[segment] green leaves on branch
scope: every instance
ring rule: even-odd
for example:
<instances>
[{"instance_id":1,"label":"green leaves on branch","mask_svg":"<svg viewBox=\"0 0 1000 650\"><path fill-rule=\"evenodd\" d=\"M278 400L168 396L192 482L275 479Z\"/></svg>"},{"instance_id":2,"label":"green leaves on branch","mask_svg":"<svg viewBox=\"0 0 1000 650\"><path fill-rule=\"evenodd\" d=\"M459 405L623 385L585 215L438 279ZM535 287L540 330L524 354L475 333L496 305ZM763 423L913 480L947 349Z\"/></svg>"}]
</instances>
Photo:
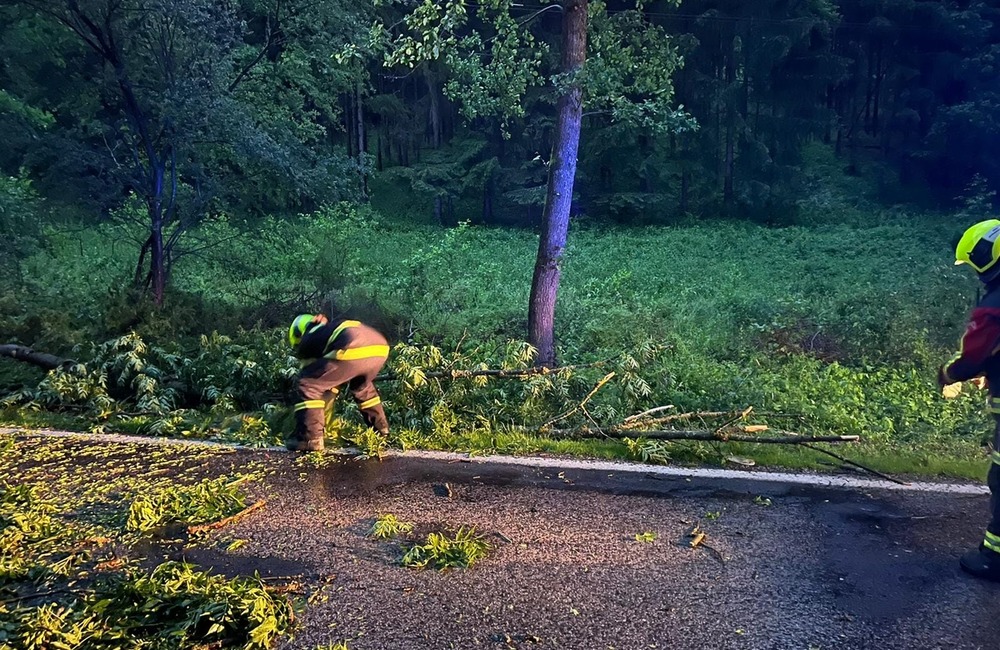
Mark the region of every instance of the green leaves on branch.
<instances>
[{"instance_id":1,"label":"green leaves on branch","mask_svg":"<svg viewBox=\"0 0 1000 650\"><path fill-rule=\"evenodd\" d=\"M192 526L221 520L236 514L246 508L246 496L240 488L242 481L221 477L216 479L207 479L190 486L173 486L137 497L130 505L126 522L126 530L136 532L148 532L170 524L177 523Z\"/></svg>"},{"instance_id":2,"label":"green leaves on branch","mask_svg":"<svg viewBox=\"0 0 1000 650\"><path fill-rule=\"evenodd\" d=\"M684 63L673 38L662 27L648 23L640 9L609 13L604 2L592 1L589 5L588 58L578 78L555 77L556 87L577 81L584 89L585 111L607 113L615 121L658 132L676 132L697 128L694 119L674 103L673 75Z\"/></svg>"},{"instance_id":3,"label":"green leaves on branch","mask_svg":"<svg viewBox=\"0 0 1000 650\"><path fill-rule=\"evenodd\" d=\"M431 532L423 543L411 546L400 561L404 566L417 569L436 568L443 570L449 568L469 568L489 553L490 545L472 528L460 528L452 534Z\"/></svg>"},{"instance_id":4,"label":"green leaves on branch","mask_svg":"<svg viewBox=\"0 0 1000 650\"><path fill-rule=\"evenodd\" d=\"M65 604L53 602L42 606L9 609L0 604L0 644L14 650L72 650L86 648L145 650L181 650L212 647L241 648L245 650L265 650L290 629L295 617L288 598L269 592L258 577L229 579L197 570L192 564L168 562L160 565L150 573L136 572L98 582L92 590Z\"/></svg>"},{"instance_id":5,"label":"green leaves on branch","mask_svg":"<svg viewBox=\"0 0 1000 650\"><path fill-rule=\"evenodd\" d=\"M444 63L450 73L444 89L466 119L490 117L499 119L505 135L512 120L525 116L527 94L532 88L551 87L558 97L570 84L583 86L586 110L607 114L614 120L660 132L694 129L694 120L674 104L672 76L683 62L672 38L660 27L646 21L639 2L634 10L609 12L605 2L590 1L587 61L582 70L570 75L545 69L549 44L533 33L536 17L548 10L563 10L556 2L526 17L515 17L513 10L518 5L508 0L493 0L480 4L473 23L463 2L434 3L428 0L404 17L405 31L394 36L383 26L378 30L385 52L385 65L411 68Z\"/></svg>"}]
</instances>

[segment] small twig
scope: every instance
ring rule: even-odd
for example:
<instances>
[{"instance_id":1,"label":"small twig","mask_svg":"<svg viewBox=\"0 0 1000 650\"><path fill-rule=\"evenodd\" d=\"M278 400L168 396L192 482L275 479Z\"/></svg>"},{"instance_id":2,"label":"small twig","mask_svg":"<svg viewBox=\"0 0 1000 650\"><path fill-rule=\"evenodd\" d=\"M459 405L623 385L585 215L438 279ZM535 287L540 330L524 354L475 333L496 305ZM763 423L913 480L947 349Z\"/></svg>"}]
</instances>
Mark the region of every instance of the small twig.
<instances>
[{"instance_id":1,"label":"small twig","mask_svg":"<svg viewBox=\"0 0 1000 650\"><path fill-rule=\"evenodd\" d=\"M0 604L5 605L27 601L62 594L78 594L78 592L68 589L57 589L48 591L35 593L22 596L16 596L8 599L0 600Z\"/></svg>"},{"instance_id":2,"label":"small twig","mask_svg":"<svg viewBox=\"0 0 1000 650\"><path fill-rule=\"evenodd\" d=\"M828 450L808 444L803 443L802 446L828 455L848 464L880 477L891 482L902 485L910 485L906 482L888 475L846 458Z\"/></svg>"},{"instance_id":3,"label":"small twig","mask_svg":"<svg viewBox=\"0 0 1000 650\"><path fill-rule=\"evenodd\" d=\"M596 394L603 386L616 376L616 372L612 371L603 377L587 395L581 402L571 409L543 424L538 428L543 429L574 414L583 408Z\"/></svg>"},{"instance_id":4,"label":"small twig","mask_svg":"<svg viewBox=\"0 0 1000 650\"><path fill-rule=\"evenodd\" d=\"M468 331L469 330L465 329L462 336L458 342L455 349L456 356L460 350L462 345L467 337Z\"/></svg>"},{"instance_id":5,"label":"small twig","mask_svg":"<svg viewBox=\"0 0 1000 650\"><path fill-rule=\"evenodd\" d=\"M720 425L714 430L717 435L730 425L741 419L746 419L753 410L752 405L743 411L735 414Z\"/></svg>"},{"instance_id":6,"label":"small twig","mask_svg":"<svg viewBox=\"0 0 1000 650\"><path fill-rule=\"evenodd\" d=\"M703 542L700 544L700 548L704 548L714 554L721 564L725 565L726 563L725 557L715 547Z\"/></svg>"},{"instance_id":7,"label":"small twig","mask_svg":"<svg viewBox=\"0 0 1000 650\"><path fill-rule=\"evenodd\" d=\"M266 501L262 499L256 502L239 512L231 516L215 522L205 524L189 526L187 529L189 535L199 534L224 527L264 507Z\"/></svg>"},{"instance_id":8,"label":"small twig","mask_svg":"<svg viewBox=\"0 0 1000 650\"><path fill-rule=\"evenodd\" d=\"M675 408L674 405L665 405L649 409L640 413L629 416L624 419L622 423L626 423L641 419L650 415L667 410Z\"/></svg>"}]
</instances>

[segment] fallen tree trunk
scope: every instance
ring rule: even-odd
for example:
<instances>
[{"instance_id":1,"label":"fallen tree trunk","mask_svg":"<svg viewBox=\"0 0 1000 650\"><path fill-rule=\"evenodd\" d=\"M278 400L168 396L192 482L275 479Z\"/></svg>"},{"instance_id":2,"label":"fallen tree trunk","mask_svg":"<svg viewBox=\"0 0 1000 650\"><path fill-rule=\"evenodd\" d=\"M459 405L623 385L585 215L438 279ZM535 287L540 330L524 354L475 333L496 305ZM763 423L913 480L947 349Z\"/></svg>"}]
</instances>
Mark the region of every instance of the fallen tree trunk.
<instances>
[{"instance_id":1,"label":"fallen tree trunk","mask_svg":"<svg viewBox=\"0 0 1000 650\"><path fill-rule=\"evenodd\" d=\"M776 431L781 435L765 437L760 436L719 433L702 430L623 431L618 429L597 430L584 428L585 429L561 429L544 431L550 436L586 438L610 438L614 439L635 438L642 438L654 440L676 440L753 443L766 444L797 444L823 442L833 443L856 442L861 439L857 435L804 436L788 432Z\"/></svg>"},{"instance_id":2,"label":"fallen tree trunk","mask_svg":"<svg viewBox=\"0 0 1000 650\"><path fill-rule=\"evenodd\" d=\"M62 358L46 353L36 351L26 346L14 344L2 344L0 347L0 356L11 358L15 360L31 364L46 370L53 370L59 368L68 368L77 364L74 360Z\"/></svg>"}]
</instances>

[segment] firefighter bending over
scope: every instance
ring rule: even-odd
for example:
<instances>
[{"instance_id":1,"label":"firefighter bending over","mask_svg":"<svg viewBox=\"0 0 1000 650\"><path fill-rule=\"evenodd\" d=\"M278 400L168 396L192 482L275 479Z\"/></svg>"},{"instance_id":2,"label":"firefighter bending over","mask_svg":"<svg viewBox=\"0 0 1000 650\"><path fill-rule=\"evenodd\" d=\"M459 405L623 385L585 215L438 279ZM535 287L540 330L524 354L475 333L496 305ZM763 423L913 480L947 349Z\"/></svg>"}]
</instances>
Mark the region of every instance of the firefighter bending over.
<instances>
[{"instance_id":1,"label":"firefighter bending over","mask_svg":"<svg viewBox=\"0 0 1000 650\"><path fill-rule=\"evenodd\" d=\"M994 420L995 429L988 481L991 497L991 519L979 548L963 555L959 561L963 569L973 575L993 581L1000 581L1000 220L993 219L975 224L964 233L956 249L956 265L967 264L974 269L985 286L986 292L973 311L960 344L959 352L938 371L938 383L943 387L984 376L989 389L989 408Z\"/></svg>"},{"instance_id":2,"label":"firefighter bending over","mask_svg":"<svg viewBox=\"0 0 1000 650\"><path fill-rule=\"evenodd\" d=\"M287 448L294 451L323 451L327 395L331 394L335 397L343 385L347 386L361 413L366 425L384 434L388 433L389 427L379 395L373 381L387 360L389 348L386 338L373 328L354 320L338 319L329 322L325 315L300 315L293 322L289 330L289 341L297 357L304 361L298 379L297 391L299 401L295 406L296 426L294 435L286 443Z\"/></svg>"}]
</instances>

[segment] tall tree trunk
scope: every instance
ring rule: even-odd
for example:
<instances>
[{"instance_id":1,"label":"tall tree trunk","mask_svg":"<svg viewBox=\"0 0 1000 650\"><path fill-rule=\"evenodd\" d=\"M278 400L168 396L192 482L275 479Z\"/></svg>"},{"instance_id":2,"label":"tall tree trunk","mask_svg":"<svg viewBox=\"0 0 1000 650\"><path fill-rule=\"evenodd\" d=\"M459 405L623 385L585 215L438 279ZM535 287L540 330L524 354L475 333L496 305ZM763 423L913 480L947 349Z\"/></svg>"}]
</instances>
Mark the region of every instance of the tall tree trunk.
<instances>
[{"instance_id":1,"label":"tall tree trunk","mask_svg":"<svg viewBox=\"0 0 1000 650\"><path fill-rule=\"evenodd\" d=\"M484 184L483 207L482 218L484 223L491 224L493 220L493 197L494 189L493 176L491 173L486 179Z\"/></svg>"},{"instance_id":2,"label":"tall tree trunk","mask_svg":"<svg viewBox=\"0 0 1000 650\"><path fill-rule=\"evenodd\" d=\"M442 126L440 103L438 95L432 74L429 70L425 70L424 76L427 88L429 101L429 112L428 116L431 133L431 144L433 148L437 149L441 147L442 143Z\"/></svg>"},{"instance_id":3,"label":"tall tree trunk","mask_svg":"<svg viewBox=\"0 0 1000 650\"><path fill-rule=\"evenodd\" d=\"M557 102L557 119L549 168L546 199L542 217L542 227L529 304L529 340L538 350L537 364L545 366L555 365L554 326L556 300L561 272L561 262L566 243L575 177L582 116L582 90L575 81L565 91ZM568 74L576 73L584 65L586 54L587 17L587 0L566 0L563 4L562 31L562 72Z\"/></svg>"},{"instance_id":4,"label":"tall tree trunk","mask_svg":"<svg viewBox=\"0 0 1000 650\"><path fill-rule=\"evenodd\" d=\"M355 127L355 117L354 98L353 93L345 93L343 96L343 103L344 107L343 114L343 123L347 146L347 156L353 158L359 153L355 151L356 142Z\"/></svg>"},{"instance_id":5,"label":"tall tree trunk","mask_svg":"<svg viewBox=\"0 0 1000 650\"><path fill-rule=\"evenodd\" d=\"M151 289L155 305L160 308L163 304L166 280L166 262L164 252L163 225L164 218L162 201L163 195L164 167L157 161L151 161L150 166L153 193L148 204L148 210L150 218L150 272L149 276Z\"/></svg>"},{"instance_id":6,"label":"tall tree trunk","mask_svg":"<svg viewBox=\"0 0 1000 650\"><path fill-rule=\"evenodd\" d=\"M365 129L362 95L363 89L362 84L359 80L356 85L355 94L355 120L357 144L358 160L360 172L362 199L367 200L369 192L368 187L368 179L365 166L364 157L366 152Z\"/></svg>"},{"instance_id":7,"label":"tall tree trunk","mask_svg":"<svg viewBox=\"0 0 1000 650\"><path fill-rule=\"evenodd\" d=\"M735 82L736 60L735 62L736 52L735 43L731 43L726 63L725 75L727 100L726 105L726 126L724 164L724 185L723 192L724 204L731 209L734 199L734 185L735 129L736 112L737 108L733 90L733 86Z\"/></svg>"},{"instance_id":8,"label":"tall tree trunk","mask_svg":"<svg viewBox=\"0 0 1000 650\"><path fill-rule=\"evenodd\" d=\"M874 76L873 69L873 58L871 41L867 50L866 97L864 111L864 128L867 134L871 132L871 108L873 96L873 80Z\"/></svg>"},{"instance_id":9,"label":"tall tree trunk","mask_svg":"<svg viewBox=\"0 0 1000 650\"><path fill-rule=\"evenodd\" d=\"M882 91L883 70L882 55L882 46L881 42L876 52L876 69L873 93L872 126L872 136L878 136L880 127L880 102Z\"/></svg>"},{"instance_id":10,"label":"tall tree trunk","mask_svg":"<svg viewBox=\"0 0 1000 650\"><path fill-rule=\"evenodd\" d=\"M681 173L681 184L679 204L679 211L682 215L687 213L689 209L690 172L685 168Z\"/></svg>"}]
</instances>

